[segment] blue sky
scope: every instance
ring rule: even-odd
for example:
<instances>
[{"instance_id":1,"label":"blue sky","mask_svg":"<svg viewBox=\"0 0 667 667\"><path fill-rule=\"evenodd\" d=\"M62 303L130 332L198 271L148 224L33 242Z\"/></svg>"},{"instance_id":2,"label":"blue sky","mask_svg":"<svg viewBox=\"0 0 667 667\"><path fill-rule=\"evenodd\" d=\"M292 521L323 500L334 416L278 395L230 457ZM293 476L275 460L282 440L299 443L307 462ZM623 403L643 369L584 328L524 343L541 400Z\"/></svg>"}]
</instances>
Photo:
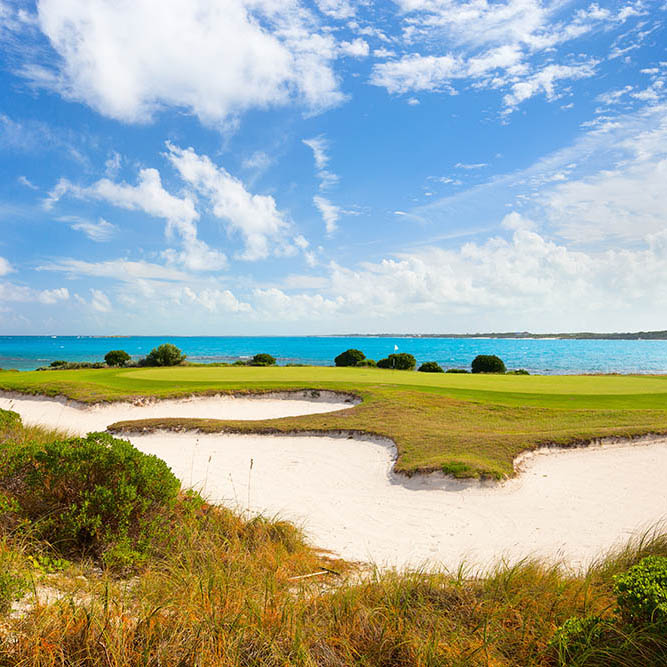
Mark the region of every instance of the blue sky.
<instances>
[{"instance_id":1,"label":"blue sky","mask_svg":"<svg viewBox=\"0 0 667 667\"><path fill-rule=\"evenodd\" d=\"M663 1L580 2L415 0L47 0L38 2L0 1L0 334L152 334L219 335L372 332L560 331L665 329L667 293L667 4Z\"/></svg>"}]
</instances>

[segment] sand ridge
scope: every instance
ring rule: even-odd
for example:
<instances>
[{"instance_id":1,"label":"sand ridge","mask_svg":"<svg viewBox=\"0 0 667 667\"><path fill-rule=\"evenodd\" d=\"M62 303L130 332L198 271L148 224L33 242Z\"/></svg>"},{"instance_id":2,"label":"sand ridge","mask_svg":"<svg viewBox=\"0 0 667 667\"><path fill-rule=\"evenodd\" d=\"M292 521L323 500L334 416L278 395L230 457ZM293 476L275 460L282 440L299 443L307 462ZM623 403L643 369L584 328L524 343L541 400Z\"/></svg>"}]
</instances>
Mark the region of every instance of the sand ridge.
<instances>
[{"instance_id":1,"label":"sand ridge","mask_svg":"<svg viewBox=\"0 0 667 667\"><path fill-rule=\"evenodd\" d=\"M473 566L488 566L503 557L511 561L530 555L563 560L574 568L585 564L605 550L667 518L667 436L568 449L544 449L522 457L520 475L502 484L452 480L441 475L416 475L410 478L393 473L396 450L391 440L353 435L248 435L159 432L126 436L141 450L162 457L186 486L197 488L211 500L251 512L287 518L303 526L313 543L347 558L391 566L444 566L455 569L463 559ZM44 422L45 415L58 420L59 426L82 430L81 409L46 399L27 397L2 398L0 407L17 410L26 423ZM188 416L207 405L202 399L135 406L114 404L114 413L85 409L100 423L102 416L110 422L154 416ZM225 418L270 418L279 409L268 400L206 398L236 411ZM295 406L284 400L284 410L318 408L341 409L334 403ZM237 400L252 403L236 412ZM49 412L48 404L60 405Z\"/></svg>"}]
</instances>

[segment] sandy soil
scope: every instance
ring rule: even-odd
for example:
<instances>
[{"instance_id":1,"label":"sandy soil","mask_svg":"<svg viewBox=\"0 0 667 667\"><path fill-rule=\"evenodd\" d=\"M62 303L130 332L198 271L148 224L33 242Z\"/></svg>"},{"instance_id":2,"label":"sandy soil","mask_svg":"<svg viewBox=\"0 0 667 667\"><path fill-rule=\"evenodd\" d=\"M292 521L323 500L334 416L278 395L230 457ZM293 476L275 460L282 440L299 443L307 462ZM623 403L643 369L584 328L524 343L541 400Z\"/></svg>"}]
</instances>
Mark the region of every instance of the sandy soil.
<instances>
[{"instance_id":1,"label":"sandy soil","mask_svg":"<svg viewBox=\"0 0 667 667\"><path fill-rule=\"evenodd\" d=\"M487 566L502 557L513 560L530 555L561 559L576 568L652 524L667 519L667 437L567 450L543 450L522 459L520 476L503 484L460 482L435 475L407 478L391 473L396 451L391 442L378 439L311 436L254 436L159 433L129 437L140 450L161 456L185 485L197 488L214 501L254 512L291 519L304 526L313 543L348 558L390 565L457 567L463 559L475 566ZM14 398L13 408L28 422L40 422L50 401ZM156 417L168 403L132 409L131 417L116 405L112 421L141 417L147 409ZM223 399L256 403L245 412L256 417L276 416L269 400ZM60 412L61 426L81 429L80 412ZM183 416L199 402L195 401L170 406L163 416Z\"/></svg>"}]
</instances>

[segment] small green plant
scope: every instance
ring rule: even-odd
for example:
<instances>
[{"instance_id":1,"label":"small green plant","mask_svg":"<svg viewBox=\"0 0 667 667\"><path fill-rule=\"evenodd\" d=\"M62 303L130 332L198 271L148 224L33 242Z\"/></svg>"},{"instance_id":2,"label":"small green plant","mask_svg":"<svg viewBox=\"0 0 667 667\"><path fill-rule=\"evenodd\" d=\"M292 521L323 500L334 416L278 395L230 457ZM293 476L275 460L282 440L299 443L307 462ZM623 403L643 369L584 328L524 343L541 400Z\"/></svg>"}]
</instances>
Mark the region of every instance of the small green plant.
<instances>
[{"instance_id":1,"label":"small green plant","mask_svg":"<svg viewBox=\"0 0 667 667\"><path fill-rule=\"evenodd\" d=\"M3 540L0 543L0 615L8 611L13 601L18 599L27 591L29 584L29 580L25 568L21 562L20 555Z\"/></svg>"},{"instance_id":2,"label":"small green plant","mask_svg":"<svg viewBox=\"0 0 667 667\"><path fill-rule=\"evenodd\" d=\"M506 372L506 368L504 362L497 355L479 355L472 361L471 368L472 373L493 373L502 374Z\"/></svg>"},{"instance_id":3,"label":"small green plant","mask_svg":"<svg viewBox=\"0 0 667 667\"><path fill-rule=\"evenodd\" d=\"M250 360L249 365L254 366L272 366L276 364L276 359L271 355L267 353L260 353L254 355L252 359Z\"/></svg>"},{"instance_id":4,"label":"small green plant","mask_svg":"<svg viewBox=\"0 0 667 667\"><path fill-rule=\"evenodd\" d=\"M377 367L377 363L372 359L367 358L360 361L356 364L354 364L358 367L373 367L373 368Z\"/></svg>"},{"instance_id":5,"label":"small green plant","mask_svg":"<svg viewBox=\"0 0 667 667\"><path fill-rule=\"evenodd\" d=\"M511 375L530 375L529 371L528 371L524 369L514 369L516 370L511 370L506 372L506 374Z\"/></svg>"},{"instance_id":6,"label":"small green plant","mask_svg":"<svg viewBox=\"0 0 667 667\"><path fill-rule=\"evenodd\" d=\"M187 358L178 347L170 343L166 343L155 348L147 355L143 361L143 364L147 366L174 366L183 362Z\"/></svg>"},{"instance_id":7,"label":"small green plant","mask_svg":"<svg viewBox=\"0 0 667 667\"><path fill-rule=\"evenodd\" d=\"M431 362L426 362L422 363L418 369L419 372L438 373L444 373L444 371L438 363L434 361L429 361Z\"/></svg>"},{"instance_id":8,"label":"small green plant","mask_svg":"<svg viewBox=\"0 0 667 667\"><path fill-rule=\"evenodd\" d=\"M450 368L445 371L446 373L463 374L467 374L470 372L466 369L456 368Z\"/></svg>"},{"instance_id":9,"label":"small green plant","mask_svg":"<svg viewBox=\"0 0 667 667\"><path fill-rule=\"evenodd\" d=\"M18 413L8 410L0 409L0 428L5 429L9 429L16 428L20 427L22 423L20 415Z\"/></svg>"},{"instance_id":10,"label":"small green plant","mask_svg":"<svg viewBox=\"0 0 667 667\"><path fill-rule=\"evenodd\" d=\"M377 363L378 368L401 370L414 370L416 366L416 360L414 356L408 353L396 353L388 355L388 357L380 360Z\"/></svg>"},{"instance_id":11,"label":"small green plant","mask_svg":"<svg viewBox=\"0 0 667 667\"><path fill-rule=\"evenodd\" d=\"M624 619L632 624L657 624L663 627L667 634L667 557L657 556L647 556L625 573L615 577L614 592L617 598L618 612Z\"/></svg>"},{"instance_id":12,"label":"small green plant","mask_svg":"<svg viewBox=\"0 0 667 667\"><path fill-rule=\"evenodd\" d=\"M573 617L565 621L563 625L559 627L549 643L552 650L558 657L558 664L562 665L581 664L583 658L588 654L592 654L605 640L613 628L611 621L603 619L598 616Z\"/></svg>"},{"instance_id":13,"label":"small green plant","mask_svg":"<svg viewBox=\"0 0 667 667\"><path fill-rule=\"evenodd\" d=\"M360 350L351 348L345 351L335 357L334 362L337 367L355 366L365 359L365 354Z\"/></svg>"},{"instance_id":14,"label":"small green plant","mask_svg":"<svg viewBox=\"0 0 667 667\"><path fill-rule=\"evenodd\" d=\"M121 367L126 365L131 359L130 355L123 350L112 350L107 353L104 358L105 361L108 366L112 366Z\"/></svg>"}]
</instances>

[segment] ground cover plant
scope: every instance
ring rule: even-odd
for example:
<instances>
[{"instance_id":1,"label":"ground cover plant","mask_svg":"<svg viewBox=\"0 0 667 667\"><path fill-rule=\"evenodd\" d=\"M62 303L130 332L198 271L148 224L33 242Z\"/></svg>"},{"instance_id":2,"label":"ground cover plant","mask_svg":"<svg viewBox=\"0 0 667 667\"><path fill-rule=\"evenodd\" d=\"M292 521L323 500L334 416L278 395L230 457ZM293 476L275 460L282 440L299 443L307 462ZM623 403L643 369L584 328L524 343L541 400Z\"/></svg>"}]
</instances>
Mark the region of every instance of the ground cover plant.
<instances>
[{"instance_id":1,"label":"ground cover plant","mask_svg":"<svg viewBox=\"0 0 667 667\"><path fill-rule=\"evenodd\" d=\"M197 394L333 390L362 397L361 404L339 412L254 422L225 422L214 420L143 420L134 424L121 424L125 428L198 428L205 431L272 432L345 430L372 433L392 438L398 447L397 471L409 473L428 470L443 470L461 477L478 476L502 477L513 475L513 460L521 451L545 444L578 444L600 437L625 437L667 432L667 379L662 376L557 376L427 373L401 372L371 368L300 367L178 367L168 368L141 368L12 373L0 371L0 390L63 396L88 402L125 399L138 396L168 397Z\"/></svg>"},{"instance_id":2,"label":"ground cover plant","mask_svg":"<svg viewBox=\"0 0 667 667\"><path fill-rule=\"evenodd\" d=\"M240 515L222 507L211 506L181 491L167 527L167 548L155 549L128 574L104 567L79 552L66 560L57 556L57 548L36 531L0 529L0 665L95 667L102 665L126 667L143 665L309 667L377 666L382 667L512 666L601 665L660 665L667 659L667 635L654 631L651 610L643 603L628 642L628 632L613 635L595 633L576 644L572 631L564 654L562 637L576 619L595 618L615 629L620 587L633 598L632 591L651 590L660 605L660 590L654 587L662 570L652 564L667 557L667 535L657 530L594 563L587 571L575 574L558 565L528 559L511 565L501 563L484 573L463 565L457 572L382 571L337 561L307 544L299 530L287 522ZM24 426L14 415L0 411L0 451L18 446L65 442L65 434Z\"/></svg>"}]
</instances>

